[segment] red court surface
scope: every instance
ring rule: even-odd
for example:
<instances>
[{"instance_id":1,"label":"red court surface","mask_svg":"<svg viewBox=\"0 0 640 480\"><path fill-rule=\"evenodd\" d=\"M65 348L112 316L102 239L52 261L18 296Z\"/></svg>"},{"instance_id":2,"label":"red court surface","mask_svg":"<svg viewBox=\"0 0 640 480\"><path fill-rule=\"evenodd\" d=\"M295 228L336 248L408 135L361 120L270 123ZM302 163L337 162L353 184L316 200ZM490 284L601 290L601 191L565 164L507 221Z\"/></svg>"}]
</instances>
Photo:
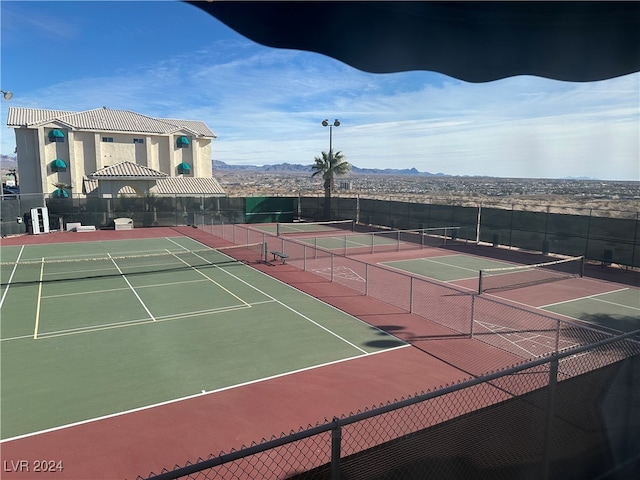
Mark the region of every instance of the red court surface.
<instances>
[{"instance_id":1,"label":"red court surface","mask_svg":"<svg viewBox=\"0 0 640 480\"><path fill-rule=\"evenodd\" d=\"M64 428L3 443L1 455L4 479L131 479L168 469L257 442L360 410L366 409L519 363L521 358L471 339L372 298L363 296L320 277L288 265L263 264L255 266L268 274L365 321L410 342L411 346L209 394L203 394L190 399ZM190 227L176 228L135 229L130 231L65 232L3 239L2 245L32 243L86 241L167 236L182 232L210 246L224 246L230 243ZM47 474L12 470L13 462L25 461L24 465L32 467L37 460L63 461L64 471Z\"/></svg>"}]
</instances>

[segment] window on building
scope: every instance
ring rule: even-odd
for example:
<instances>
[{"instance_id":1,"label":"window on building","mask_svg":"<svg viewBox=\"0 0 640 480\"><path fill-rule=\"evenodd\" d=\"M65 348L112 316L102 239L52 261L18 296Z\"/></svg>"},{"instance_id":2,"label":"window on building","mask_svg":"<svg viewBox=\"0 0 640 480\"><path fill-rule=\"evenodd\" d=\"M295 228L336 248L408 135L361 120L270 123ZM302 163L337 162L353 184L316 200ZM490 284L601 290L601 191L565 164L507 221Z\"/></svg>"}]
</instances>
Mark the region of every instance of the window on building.
<instances>
[{"instance_id":1,"label":"window on building","mask_svg":"<svg viewBox=\"0 0 640 480\"><path fill-rule=\"evenodd\" d=\"M189 144L190 144L188 137L184 136L180 136L177 140L177 147L180 148L189 148Z\"/></svg>"},{"instance_id":2,"label":"window on building","mask_svg":"<svg viewBox=\"0 0 640 480\"><path fill-rule=\"evenodd\" d=\"M134 144L144 144L144 139L138 138L134 138L133 141Z\"/></svg>"},{"instance_id":3,"label":"window on building","mask_svg":"<svg viewBox=\"0 0 640 480\"><path fill-rule=\"evenodd\" d=\"M114 140L113 137L102 137L102 142L111 143L113 143Z\"/></svg>"},{"instance_id":4,"label":"window on building","mask_svg":"<svg viewBox=\"0 0 640 480\"><path fill-rule=\"evenodd\" d=\"M61 130L57 129L53 129L49 131L48 136L49 140L52 142L64 142L64 134Z\"/></svg>"}]
</instances>

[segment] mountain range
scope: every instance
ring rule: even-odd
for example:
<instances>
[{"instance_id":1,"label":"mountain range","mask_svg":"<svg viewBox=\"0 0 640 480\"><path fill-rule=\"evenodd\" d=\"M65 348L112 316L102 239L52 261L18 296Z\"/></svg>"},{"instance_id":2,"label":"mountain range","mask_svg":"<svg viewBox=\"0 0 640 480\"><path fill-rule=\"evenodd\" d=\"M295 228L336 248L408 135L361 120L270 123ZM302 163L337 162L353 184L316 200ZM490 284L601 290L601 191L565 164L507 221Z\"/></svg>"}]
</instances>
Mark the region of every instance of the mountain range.
<instances>
[{"instance_id":1,"label":"mountain range","mask_svg":"<svg viewBox=\"0 0 640 480\"><path fill-rule=\"evenodd\" d=\"M240 171L238 170L257 172L280 173L310 173L312 170L312 164L306 165L283 163L279 164L258 166L252 165L230 165L218 160L212 160L214 173L217 171ZM351 172L356 174L379 175L418 176L447 176L442 173L437 173L421 172L414 168L404 169L382 169L360 168L352 165Z\"/></svg>"},{"instance_id":2,"label":"mountain range","mask_svg":"<svg viewBox=\"0 0 640 480\"><path fill-rule=\"evenodd\" d=\"M257 172L280 173L308 173L312 172L312 164L305 165L285 163L270 165L257 166L253 165L230 165L224 162L216 160L212 160L213 171L238 171ZM445 174L437 173L421 172L414 168L404 169L382 169L360 168L352 165L351 173L367 175L378 175L419 176L446 176ZM17 167L16 156L2 154L0 157L3 171Z\"/></svg>"}]
</instances>

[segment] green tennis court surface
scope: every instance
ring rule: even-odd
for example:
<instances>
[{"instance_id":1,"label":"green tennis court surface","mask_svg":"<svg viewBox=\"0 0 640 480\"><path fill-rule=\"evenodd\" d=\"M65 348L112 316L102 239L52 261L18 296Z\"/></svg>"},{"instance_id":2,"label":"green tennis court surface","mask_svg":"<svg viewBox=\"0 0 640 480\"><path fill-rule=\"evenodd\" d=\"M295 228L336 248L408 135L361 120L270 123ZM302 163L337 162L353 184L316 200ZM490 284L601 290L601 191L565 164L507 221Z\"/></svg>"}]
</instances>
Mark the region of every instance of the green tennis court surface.
<instances>
[{"instance_id":1,"label":"green tennis court surface","mask_svg":"<svg viewBox=\"0 0 640 480\"><path fill-rule=\"evenodd\" d=\"M584 297L540 307L546 310L598 325L622 331L628 332L640 329L640 292L633 288L622 288L610 292Z\"/></svg>"},{"instance_id":2,"label":"green tennis court surface","mask_svg":"<svg viewBox=\"0 0 640 480\"><path fill-rule=\"evenodd\" d=\"M514 264L461 254L449 255L398 261L384 262L381 264L391 267L429 278L444 282L478 278L479 269L508 267L512 267Z\"/></svg>"},{"instance_id":3,"label":"green tennis court surface","mask_svg":"<svg viewBox=\"0 0 640 480\"><path fill-rule=\"evenodd\" d=\"M596 325L621 331L632 331L640 328L640 292L635 288L614 288L603 282L603 290L615 290L595 295L590 295L548 305L529 305L542 309ZM513 267L513 264L461 254L441 256L381 263L387 266L443 282L451 282L478 279L480 269ZM553 283L544 287L554 289Z\"/></svg>"},{"instance_id":4,"label":"green tennis court surface","mask_svg":"<svg viewBox=\"0 0 640 480\"><path fill-rule=\"evenodd\" d=\"M1 370L2 439L9 438L196 395L317 366L371 354L406 345L401 341L217 251L207 255L202 244L185 237L12 247L1 247L2 262L19 260L15 268L2 267L1 315ZM77 259L102 258L77 262L62 261L72 257ZM146 255L130 261L122 255ZM69 275L77 275L81 279L69 280Z\"/></svg>"}]
</instances>

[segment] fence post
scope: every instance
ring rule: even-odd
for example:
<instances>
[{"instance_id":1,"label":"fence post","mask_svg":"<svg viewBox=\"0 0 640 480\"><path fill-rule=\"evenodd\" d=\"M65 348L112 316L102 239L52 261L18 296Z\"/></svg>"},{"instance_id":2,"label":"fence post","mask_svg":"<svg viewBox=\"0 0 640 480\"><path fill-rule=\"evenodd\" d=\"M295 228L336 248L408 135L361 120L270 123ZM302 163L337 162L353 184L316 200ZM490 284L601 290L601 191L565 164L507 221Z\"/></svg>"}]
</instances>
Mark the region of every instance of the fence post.
<instances>
[{"instance_id":1,"label":"fence post","mask_svg":"<svg viewBox=\"0 0 640 480\"><path fill-rule=\"evenodd\" d=\"M334 282L334 259L335 255L332 253L330 257L330 274L331 282Z\"/></svg>"},{"instance_id":2,"label":"fence post","mask_svg":"<svg viewBox=\"0 0 640 480\"><path fill-rule=\"evenodd\" d=\"M474 324L475 318L474 320L475 308L475 303L476 295L472 293L471 298L471 308L470 329L470 338L473 338L474 330Z\"/></svg>"},{"instance_id":3,"label":"fence post","mask_svg":"<svg viewBox=\"0 0 640 480\"><path fill-rule=\"evenodd\" d=\"M476 244L479 244L480 240L480 236L481 218L481 212L482 206L480 203L478 206L476 226Z\"/></svg>"},{"instance_id":4,"label":"fence post","mask_svg":"<svg viewBox=\"0 0 640 480\"><path fill-rule=\"evenodd\" d=\"M369 271L369 264L367 263L365 263L365 296L369 295L368 294L369 280L368 269Z\"/></svg>"},{"instance_id":5,"label":"fence post","mask_svg":"<svg viewBox=\"0 0 640 480\"><path fill-rule=\"evenodd\" d=\"M541 480L549 479L551 445L551 439L552 435L555 397L555 393L557 381L557 377L559 362L557 354L556 352L550 362L548 392L545 427L543 449Z\"/></svg>"},{"instance_id":6,"label":"fence post","mask_svg":"<svg viewBox=\"0 0 640 480\"><path fill-rule=\"evenodd\" d=\"M335 416L333 420L336 425L336 427L331 430L331 480L340 480L340 469L341 447L341 427L339 424L339 419Z\"/></svg>"},{"instance_id":7,"label":"fence post","mask_svg":"<svg viewBox=\"0 0 640 480\"><path fill-rule=\"evenodd\" d=\"M413 314L413 303L414 277L411 276L410 279L410 283L409 296L410 294L409 303L409 313Z\"/></svg>"}]
</instances>

